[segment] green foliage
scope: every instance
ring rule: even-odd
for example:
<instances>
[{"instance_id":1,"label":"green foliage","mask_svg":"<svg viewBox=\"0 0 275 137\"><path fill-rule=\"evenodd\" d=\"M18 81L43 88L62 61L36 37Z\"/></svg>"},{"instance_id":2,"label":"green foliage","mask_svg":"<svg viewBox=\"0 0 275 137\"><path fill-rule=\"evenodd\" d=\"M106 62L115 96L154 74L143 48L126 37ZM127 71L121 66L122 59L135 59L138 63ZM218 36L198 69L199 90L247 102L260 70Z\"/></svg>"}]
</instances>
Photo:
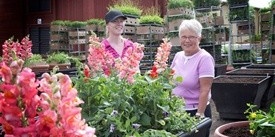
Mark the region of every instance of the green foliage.
<instances>
[{"instance_id":1,"label":"green foliage","mask_svg":"<svg viewBox=\"0 0 275 137\"><path fill-rule=\"evenodd\" d=\"M148 129L150 130L147 130L143 133L142 137L177 137L177 136L170 133L164 130L158 130Z\"/></svg>"},{"instance_id":2,"label":"green foliage","mask_svg":"<svg viewBox=\"0 0 275 137\"><path fill-rule=\"evenodd\" d=\"M241 5L239 4L246 5L247 5L249 0L227 0L228 4L231 5L239 5L237 4Z\"/></svg>"},{"instance_id":3,"label":"green foliage","mask_svg":"<svg viewBox=\"0 0 275 137\"><path fill-rule=\"evenodd\" d=\"M72 28L81 28L86 26L88 24L86 22L80 21L73 21L69 23L68 22L68 26Z\"/></svg>"},{"instance_id":4,"label":"green foliage","mask_svg":"<svg viewBox=\"0 0 275 137\"><path fill-rule=\"evenodd\" d=\"M108 9L111 10L118 10L122 12L123 14L128 15L137 16L137 17L141 16L142 12L141 8L139 8L139 7L138 3L139 4L138 0L119 0L115 2L114 3L114 4L109 6Z\"/></svg>"},{"instance_id":5,"label":"green foliage","mask_svg":"<svg viewBox=\"0 0 275 137\"><path fill-rule=\"evenodd\" d=\"M266 7L268 8L263 8L258 11L261 13L267 13L271 12L271 7Z\"/></svg>"},{"instance_id":6,"label":"green foliage","mask_svg":"<svg viewBox=\"0 0 275 137\"><path fill-rule=\"evenodd\" d=\"M141 16L139 20L139 23L142 24L155 24L162 25L164 21L163 18L159 17L161 16L155 15L143 15L145 16Z\"/></svg>"},{"instance_id":7,"label":"green foliage","mask_svg":"<svg viewBox=\"0 0 275 137\"><path fill-rule=\"evenodd\" d=\"M235 62L245 62L250 61L251 55L249 54L251 54L249 50L233 50L232 53L232 60Z\"/></svg>"},{"instance_id":8,"label":"green foliage","mask_svg":"<svg viewBox=\"0 0 275 137\"><path fill-rule=\"evenodd\" d=\"M248 104L248 108L245 112L246 115L247 113L248 122L249 120L250 130L252 134L254 134L255 137L274 137L275 135L275 103L272 103L269 108L268 112L262 111L264 110L259 110L255 109L256 107L256 105Z\"/></svg>"},{"instance_id":9,"label":"green foliage","mask_svg":"<svg viewBox=\"0 0 275 137\"><path fill-rule=\"evenodd\" d=\"M88 25L93 25L91 24L96 25L104 25L105 23L106 22L102 19L90 19L86 21Z\"/></svg>"},{"instance_id":10,"label":"green foliage","mask_svg":"<svg viewBox=\"0 0 275 137\"><path fill-rule=\"evenodd\" d=\"M51 64L52 63L56 63L60 64L65 63L70 63L70 58L68 54L61 52L55 52L53 53L49 55L48 54L47 60L46 58L47 63Z\"/></svg>"},{"instance_id":11,"label":"green foliage","mask_svg":"<svg viewBox=\"0 0 275 137\"><path fill-rule=\"evenodd\" d=\"M162 19L159 12L159 10L155 7L151 7L145 10L143 15L140 17L139 22L141 24L157 24L162 25L164 21L163 17Z\"/></svg>"},{"instance_id":12,"label":"green foliage","mask_svg":"<svg viewBox=\"0 0 275 137\"><path fill-rule=\"evenodd\" d=\"M24 62L24 66L28 67L38 64L46 64L46 60L39 54L34 54Z\"/></svg>"},{"instance_id":13,"label":"green foliage","mask_svg":"<svg viewBox=\"0 0 275 137\"><path fill-rule=\"evenodd\" d=\"M52 25L58 25L65 26L65 21L61 20L54 20L56 21L52 21L51 24Z\"/></svg>"},{"instance_id":14,"label":"green foliage","mask_svg":"<svg viewBox=\"0 0 275 137\"><path fill-rule=\"evenodd\" d=\"M193 2L190 0L168 0L168 4L167 5L168 9L171 9L183 7L190 8L194 8Z\"/></svg>"},{"instance_id":15,"label":"green foliage","mask_svg":"<svg viewBox=\"0 0 275 137\"><path fill-rule=\"evenodd\" d=\"M218 5L222 2L219 0L193 0L193 1L195 8L205 8L213 6L220 6Z\"/></svg>"},{"instance_id":16,"label":"green foliage","mask_svg":"<svg viewBox=\"0 0 275 137\"><path fill-rule=\"evenodd\" d=\"M173 87L172 83L168 78L170 71L166 70L163 74L158 76L156 79L152 79L147 75L136 75L135 82L131 84L123 80L119 79L117 75L109 77L103 76L98 76L94 78L79 77L78 79L74 79L75 87L79 92L79 96L85 103L81 105L82 109L82 114L83 116L91 126L95 127L97 131L97 136L101 137L106 136L112 137L135 136L137 137L142 136L149 136L153 134L158 135L167 135L176 134L182 131L187 132L193 130L198 122L198 119L192 117L181 108L184 104L182 99L171 95L171 91ZM152 129L154 130L147 130Z\"/></svg>"}]
</instances>

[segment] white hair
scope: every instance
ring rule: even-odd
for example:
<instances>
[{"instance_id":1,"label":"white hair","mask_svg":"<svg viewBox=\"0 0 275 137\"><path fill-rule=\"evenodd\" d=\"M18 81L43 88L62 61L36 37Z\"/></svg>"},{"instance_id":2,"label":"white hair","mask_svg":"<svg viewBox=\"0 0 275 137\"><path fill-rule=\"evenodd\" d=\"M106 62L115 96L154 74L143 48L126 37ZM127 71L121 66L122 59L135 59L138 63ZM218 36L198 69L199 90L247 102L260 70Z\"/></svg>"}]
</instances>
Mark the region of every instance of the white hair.
<instances>
[{"instance_id":1,"label":"white hair","mask_svg":"<svg viewBox=\"0 0 275 137\"><path fill-rule=\"evenodd\" d=\"M203 28L200 22L195 19L192 19L188 20L183 20L180 26L179 27L179 38L181 35L182 31L186 30L190 30L195 32L199 37L201 37L202 29Z\"/></svg>"}]
</instances>

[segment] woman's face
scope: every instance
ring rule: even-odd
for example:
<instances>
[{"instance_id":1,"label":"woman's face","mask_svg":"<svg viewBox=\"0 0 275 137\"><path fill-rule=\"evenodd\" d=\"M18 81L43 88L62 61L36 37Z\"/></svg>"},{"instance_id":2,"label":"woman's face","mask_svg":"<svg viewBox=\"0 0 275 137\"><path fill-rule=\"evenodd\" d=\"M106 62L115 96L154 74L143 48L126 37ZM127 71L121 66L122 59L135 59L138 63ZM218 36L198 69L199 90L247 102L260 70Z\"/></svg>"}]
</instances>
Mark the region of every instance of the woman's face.
<instances>
[{"instance_id":1,"label":"woman's face","mask_svg":"<svg viewBox=\"0 0 275 137\"><path fill-rule=\"evenodd\" d=\"M123 33L125 24L125 19L122 18L120 17L116 19L115 20L110 22L107 24L108 32L110 34L117 35L121 35Z\"/></svg>"},{"instance_id":2,"label":"woman's face","mask_svg":"<svg viewBox=\"0 0 275 137\"><path fill-rule=\"evenodd\" d=\"M182 30L180 36L180 40L181 48L187 53L196 53L196 52L199 48L199 44L201 39L202 38L198 36L194 31L187 29L186 30Z\"/></svg>"}]
</instances>

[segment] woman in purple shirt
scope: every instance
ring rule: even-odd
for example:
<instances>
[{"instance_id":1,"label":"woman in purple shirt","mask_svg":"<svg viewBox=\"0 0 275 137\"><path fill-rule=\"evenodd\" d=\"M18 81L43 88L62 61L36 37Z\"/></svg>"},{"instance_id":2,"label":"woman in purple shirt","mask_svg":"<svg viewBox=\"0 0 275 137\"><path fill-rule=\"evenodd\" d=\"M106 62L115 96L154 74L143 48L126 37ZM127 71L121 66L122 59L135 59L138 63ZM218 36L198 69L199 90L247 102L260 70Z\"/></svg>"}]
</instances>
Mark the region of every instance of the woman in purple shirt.
<instances>
[{"instance_id":1,"label":"woman in purple shirt","mask_svg":"<svg viewBox=\"0 0 275 137\"><path fill-rule=\"evenodd\" d=\"M126 51L128 48L133 46L133 42L129 40L122 37L122 34L124 30L125 24L126 16L121 13L120 11L114 10L110 10L105 16L107 38L102 41L101 43L105 45L105 50L111 53L115 58L124 57L124 55Z\"/></svg>"},{"instance_id":2,"label":"woman in purple shirt","mask_svg":"<svg viewBox=\"0 0 275 137\"><path fill-rule=\"evenodd\" d=\"M211 118L210 97L211 99L211 88L214 76L214 68L215 62L212 56L206 51L199 46L201 38L202 26L196 19L192 19L190 20L183 20L179 28L179 35L181 47L183 51L178 52L175 56L171 65L171 68L175 70L175 76L183 76L183 82L178 84L173 90L173 94L174 94L184 99L185 103L185 110L193 116L202 117L206 116Z\"/></svg>"}]
</instances>

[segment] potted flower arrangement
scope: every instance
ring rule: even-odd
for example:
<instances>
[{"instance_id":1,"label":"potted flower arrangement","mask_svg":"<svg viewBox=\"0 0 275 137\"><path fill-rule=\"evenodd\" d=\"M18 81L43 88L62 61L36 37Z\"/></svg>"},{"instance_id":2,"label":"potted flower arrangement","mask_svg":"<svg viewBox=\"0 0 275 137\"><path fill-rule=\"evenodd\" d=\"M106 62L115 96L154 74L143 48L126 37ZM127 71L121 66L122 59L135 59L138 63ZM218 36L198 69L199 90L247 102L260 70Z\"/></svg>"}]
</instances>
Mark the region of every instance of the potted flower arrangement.
<instances>
[{"instance_id":1,"label":"potted flower arrangement","mask_svg":"<svg viewBox=\"0 0 275 137\"><path fill-rule=\"evenodd\" d=\"M143 56L143 45L135 43L133 48L128 50L124 58L120 59L115 59L107 52L105 52L104 48L95 36L91 37L88 61L88 65L85 65L82 73L83 75L75 79L74 82L79 92L79 96L85 103L81 105L83 112L82 114L89 124L93 126L97 129L97 136L137 136L184 136L204 136L198 133L205 130L201 129L195 130L200 126L197 126L200 120L192 117L183 110L182 107L184 105L183 100L171 95L171 90L173 87L173 82L183 80L179 77L177 78L173 78L173 70L167 68L167 62L171 45L165 40L160 46L152 70L142 75L136 73L138 70L138 65ZM204 119L206 124L210 124L211 120L209 119Z\"/></svg>"}]
</instances>

